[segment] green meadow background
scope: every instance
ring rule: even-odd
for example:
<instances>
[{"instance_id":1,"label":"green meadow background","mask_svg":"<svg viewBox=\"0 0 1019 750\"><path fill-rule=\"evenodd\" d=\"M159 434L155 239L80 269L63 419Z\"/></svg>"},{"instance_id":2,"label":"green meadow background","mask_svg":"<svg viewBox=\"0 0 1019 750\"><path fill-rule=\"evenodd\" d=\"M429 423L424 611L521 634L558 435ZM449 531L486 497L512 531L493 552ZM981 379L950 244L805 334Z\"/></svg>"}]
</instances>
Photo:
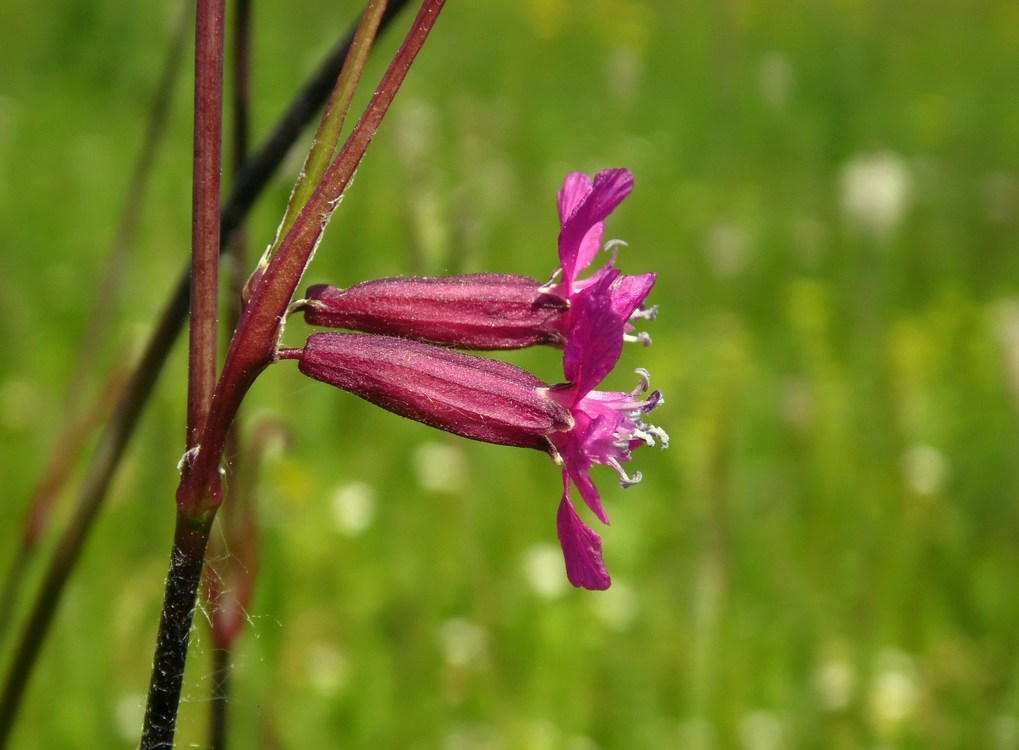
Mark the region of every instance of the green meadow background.
<instances>
[{"instance_id":1,"label":"green meadow background","mask_svg":"<svg viewBox=\"0 0 1019 750\"><path fill-rule=\"evenodd\" d=\"M560 473L542 453L469 443L404 420L301 377L287 361L263 374L247 401L248 428L280 430L260 469L260 576L235 661L231 735L235 748L392 748L458 750L793 748L1019 748L1019 5L1012 0L880 1L450 0L321 245L306 281L346 285L383 275L491 270L545 277L556 267L555 193L567 171L629 167L637 189L607 222L607 237L627 240L618 264L625 272L657 271L652 347L628 346L608 386L628 390L644 366L667 401L653 416L673 437L668 450L640 449L633 463L645 481L623 492L609 469L595 469L613 525L600 528L614 585L605 593L575 591L566 583L554 530ZM0 5L0 457L0 566L7 573L29 495L67 415L79 351L177 9L166 3L111 4L64 0ZM178 343L70 584L30 685L12 748L133 747L137 741L171 535L177 462L183 448L185 349ZM107 371L137 352L185 261L190 239L190 71L185 68L108 333L89 345ZM254 131L258 140L356 11L356 4L293 0L256 7ZM177 746L205 746L211 648L205 616L197 615ZM254 210L248 238L254 255L270 241L301 159L297 152ZM552 381L561 376L559 353L541 349L507 356ZM388 35L368 68L365 93L377 82L399 35ZM295 318L285 340L297 347L308 329ZM94 377L82 384L86 401L99 390Z\"/></svg>"}]
</instances>

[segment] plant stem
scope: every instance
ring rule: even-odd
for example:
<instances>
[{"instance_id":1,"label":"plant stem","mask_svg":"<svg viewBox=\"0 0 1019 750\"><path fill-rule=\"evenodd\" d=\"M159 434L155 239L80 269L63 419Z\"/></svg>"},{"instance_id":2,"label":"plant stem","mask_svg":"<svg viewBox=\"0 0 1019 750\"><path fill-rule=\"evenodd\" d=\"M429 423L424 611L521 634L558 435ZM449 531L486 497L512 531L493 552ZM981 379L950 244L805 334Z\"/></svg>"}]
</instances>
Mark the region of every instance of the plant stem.
<instances>
[{"instance_id":1,"label":"plant stem","mask_svg":"<svg viewBox=\"0 0 1019 750\"><path fill-rule=\"evenodd\" d=\"M220 182L222 145L223 55L225 0L197 0L195 50L194 145L192 244L187 432L187 452L201 450L199 439L205 427L216 379L218 324L218 274L220 219ZM213 514L194 517L194 506L178 502L175 531L141 739L141 749L172 748L189 639Z\"/></svg>"},{"instance_id":2,"label":"plant stem","mask_svg":"<svg viewBox=\"0 0 1019 750\"><path fill-rule=\"evenodd\" d=\"M263 262L267 261L277 249L319 183L323 174L332 161L352 99L386 7L386 0L369 0L353 39L349 55L341 71L332 95L327 103L302 169L299 175L272 247Z\"/></svg>"},{"instance_id":3,"label":"plant stem","mask_svg":"<svg viewBox=\"0 0 1019 750\"><path fill-rule=\"evenodd\" d=\"M211 522L196 525L185 515L178 511L160 624L140 746L141 750L172 750L190 634Z\"/></svg>"},{"instance_id":4,"label":"plant stem","mask_svg":"<svg viewBox=\"0 0 1019 750\"><path fill-rule=\"evenodd\" d=\"M189 451L196 448L208 414L216 379L218 324L218 276L222 137L224 0L198 0L196 16L194 105L194 143L192 247L187 433L187 447Z\"/></svg>"},{"instance_id":5,"label":"plant stem","mask_svg":"<svg viewBox=\"0 0 1019 750\"><path fill-rule=\"evenodd\" d=\"M0 696L0 749L6 745L33 666L51 625L61 595L108 489L127 443L131 437L187 315L190 281L189 271L185 268L167 302L143 354L135 368L94 453L76 497L71 520L58 541L17 644ZM223 207L221 219L221 246L225 246L277 169L304 127L329 95L346 55L354 32L350 30L306 82L262 146L245 164L234 183L230 197ZM392 0L382 23L388 25L409 0Z\"/></svg>"},{"instance_id":6,"label":"plant stem","mask_svg":"<svg viewBox=\"0 0 1019 750\"><path fill-rule=\"evenodd\" d=\"M198 454L184 465L177 501L191 507L189 511L195 518L213 514L222 497L220 467L226 432L243 397L259 373L275 359L283 319L306 268L321 238L326 224L364 155L416 56L422 47L444 5L445 0L425 0L409 32L359 121L267 267L238 326L217 385Z\"/></svg>"}]
</instances>

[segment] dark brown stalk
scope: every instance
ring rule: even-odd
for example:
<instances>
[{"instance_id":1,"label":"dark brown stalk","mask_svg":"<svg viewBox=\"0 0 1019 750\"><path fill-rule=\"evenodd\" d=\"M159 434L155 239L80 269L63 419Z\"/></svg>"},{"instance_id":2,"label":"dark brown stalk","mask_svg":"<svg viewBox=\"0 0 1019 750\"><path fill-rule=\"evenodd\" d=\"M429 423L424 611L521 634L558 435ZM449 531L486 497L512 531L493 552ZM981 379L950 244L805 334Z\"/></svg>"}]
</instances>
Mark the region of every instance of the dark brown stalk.
<instances>
[{"instance_id":1,"label":"dark brown stalk","mask_svg":"<svg viewBox=\"0 0 1019 750\"><path fill-rule=\"evenodd\" d=\"M72 518L58 541L16 647L0 696L0 749L6 745L33 666L47 634L66 582L75 564L110 484L125 447L135 428L186 318L190 288L190 270L185 269L165 306L152 336L123 393L94 453L76 497ZM240 171L221 216L221 247L226 246L232 233L241 223L304 128L329 96L349 48L354 32L353 27L326 58L301 89L260 149L248 160ZM409 0L392 0L382 23L386 28Z\"/></svg>"},{"instance_id":2,"label":"dark brown stalk","mask_svg":"<svg viewBox=\"0 0 1019 750\"><path fill-rule=\"evenodd\" d=\"M146 708L140 750L172 750L189 639L209 534L209 523L194 524L193 519L178 510L170 562Z\"/></svg>"}]
</instances>

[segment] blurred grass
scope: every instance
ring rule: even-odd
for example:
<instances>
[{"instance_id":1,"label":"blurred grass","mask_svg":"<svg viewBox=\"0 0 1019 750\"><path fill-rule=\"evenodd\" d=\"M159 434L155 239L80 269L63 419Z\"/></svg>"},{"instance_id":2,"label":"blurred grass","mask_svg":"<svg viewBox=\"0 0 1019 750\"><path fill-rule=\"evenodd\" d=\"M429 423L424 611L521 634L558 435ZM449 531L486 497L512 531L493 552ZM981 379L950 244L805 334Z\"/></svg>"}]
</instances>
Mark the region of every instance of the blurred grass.
<instances>
[{"instance_id":1,"label":"blurred grass","mask_svg":"<svg viewBox=\"0 0 1019 750\"><path fill-rule=\"evenodd\" d=\"M1019 280L1019 6L1010 1L903 3L844 0L706 3L494 1L450 4L328 232L307 279L342 284L392 273L495 270L546 276L554 266L554 193L567 170L630 166L638 188L609 221L608 236L626 238L622 269L659 272L651 349L627 348L612 387L629 387L628 369L646 365L668 402L656 415L674 439L667 452L637 452L645 482L625 494L600 475L613 526L601 530L614 587L604 595L566 590L554 537L557 471L542 455L456 441L300 379L286 364L268 371L252 393L250 413L282 414L294 426L294 445L265 467L262 577L236 664L233 734L238 747L460 748L1019 748L1017 430ZM0 331L10 353L0 363L1 545L12 548L26 497L67 409L62 399L127 179L173 14L153 4L120 10L73 2L0 6L0 201ZM177 445L183 433L184 355L175 354L73 581L32 683L15 747L131 746L136 742L170 536ZM136 346L176 276L189 246L189 94L183 86L118 312L119 333L102 343L106 362ZM266 127L354 10L303 0L258 10L255 132ZM199 618L178 745L202 742L208 697L209 641ZM252 219L253 247L271 240L293 172L272 188ZM844 209L850 165L863 165L865 196L892 190L862 217ZM511 356L549 379L559 372L553 351ZM303 326L294 320L287 341L300 343ZM419 467L449 465L445 479Z\"/></svg>"}]
</instances>

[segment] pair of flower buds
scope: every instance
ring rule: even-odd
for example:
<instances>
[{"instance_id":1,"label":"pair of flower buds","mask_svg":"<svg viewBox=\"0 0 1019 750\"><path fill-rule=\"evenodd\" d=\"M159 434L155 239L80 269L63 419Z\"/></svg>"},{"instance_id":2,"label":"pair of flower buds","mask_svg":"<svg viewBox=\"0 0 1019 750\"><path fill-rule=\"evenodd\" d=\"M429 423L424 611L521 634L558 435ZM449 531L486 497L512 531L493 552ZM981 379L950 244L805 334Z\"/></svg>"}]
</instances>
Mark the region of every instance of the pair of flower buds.
<instances>
[{"instance_id":1,"label":"pair of flower buds","mask_svg":"<svg viewBox=\"0 0 1019 750\"><path fill-rule=\"evenodd\" d=\"M309 324L364 332L311 334L303 349L282 349L280 359L298 359L300 372L347 391L395 413L473 440L545 450L562 469L564 488L556 522L569 580L574 586L605 590L611 582L602 557L600 537L581 520L570 497L571 480L593 513L606 525L609 521L589 472L594 463L613 467L625 488L641 480L639 471L630 477L622 467L638 445L668 444L668 435L643 418L663 400L657 390L645 396L650 383L646 370L637 370L641 380L632 393L594 390L617 363L625 340L651 343L646 334L635 333L631 320L653 318L656 309L643 306L656 274L622 275L611 261L585 279L578 278L600 250L605 219L633 189L632 173L624 169L603 170L592 179L581 172L568 175L558 195L560 267L545 285L530 277L488 273L446 277L391 278L364 282L344 290L325 285L312 286L300 306ZM507 350L543 344L563 349L565 383L551 385L509 363L452 350Z\"/></svg>"}]
</instances>

